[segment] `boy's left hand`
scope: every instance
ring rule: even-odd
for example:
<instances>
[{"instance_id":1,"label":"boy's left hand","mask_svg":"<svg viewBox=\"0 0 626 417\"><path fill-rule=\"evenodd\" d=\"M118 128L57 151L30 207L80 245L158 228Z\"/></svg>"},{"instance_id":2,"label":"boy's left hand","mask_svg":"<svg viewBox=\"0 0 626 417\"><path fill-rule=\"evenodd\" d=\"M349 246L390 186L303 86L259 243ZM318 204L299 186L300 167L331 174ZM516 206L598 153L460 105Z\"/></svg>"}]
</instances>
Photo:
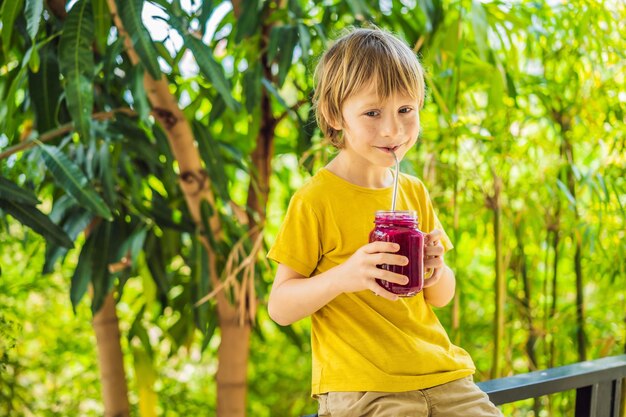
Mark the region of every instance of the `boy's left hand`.
<instances>
[{"instance_id":1,"label":"boy's left hand","mask_svg":"<svg viewBox=\"0 0 626 417\"><path fill-rule=\"evenodd\" d=\"M441 230L436 229L425 236L424 247L424 263L425 275L428 275L428 271L431 270L432 272L431 276L424 281L424 288L427 288L437 284L442 275L445 265L443 256L445 251L444 247L441 241L443 234Z\"/></svg>"}]
</instances>

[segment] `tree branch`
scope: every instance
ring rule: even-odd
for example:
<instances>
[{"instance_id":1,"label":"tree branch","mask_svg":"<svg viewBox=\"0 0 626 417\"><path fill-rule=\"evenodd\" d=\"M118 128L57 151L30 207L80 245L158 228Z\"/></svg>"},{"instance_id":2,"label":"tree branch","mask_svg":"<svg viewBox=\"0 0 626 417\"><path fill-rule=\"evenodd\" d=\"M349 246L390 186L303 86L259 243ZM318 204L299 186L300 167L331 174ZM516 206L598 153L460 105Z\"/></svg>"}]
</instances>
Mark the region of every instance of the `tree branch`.
<instances>
[{"instance_id":1,"label":"tree branch","mask_svg":"<svg viewBox=\"0 0 626 417\"><path fill-rule=\"evenodd\" d=\"M236 18L240 18L239 17L241 14L241 1L239 0L231 0L232 5L233 7L233 11Z\"/></svg>"},{"instance_id":2,"label":"tree branch","mask_svg":"<svg viewBox=\"0 0 626 417\"><path fill-rule=\"evenodd\" d=\"M64 20L67 16L66 5L66 0L47 0L46 2L48 7L54 16L60 20Z\"/></svg>"},{"instance_id":3,"label":"tree branch","mask_svg":"<svg viewBox=\"0 0 626 417\"><path fill-rule=\"evenodd\" d=\"M18 152L32 148L38 142L44 143L70 132L74 129L73 121L60 126L43 134L38 138L29 139L22 142L7 149L0 153L0 161ZM123 113L132 117L137 116L136 112L129 108L120 108L107 112L101 112L92 114L92 119L99 121L108 120L114 118L117 113Z\"/></svg>"}]
</instances>

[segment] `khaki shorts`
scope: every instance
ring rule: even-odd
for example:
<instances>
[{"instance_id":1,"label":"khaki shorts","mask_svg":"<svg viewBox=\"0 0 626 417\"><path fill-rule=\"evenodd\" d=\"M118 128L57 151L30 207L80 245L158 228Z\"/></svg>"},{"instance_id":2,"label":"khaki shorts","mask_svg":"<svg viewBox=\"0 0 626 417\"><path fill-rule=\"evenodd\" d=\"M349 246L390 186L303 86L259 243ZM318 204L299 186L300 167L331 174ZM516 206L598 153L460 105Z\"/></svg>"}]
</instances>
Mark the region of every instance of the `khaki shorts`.
<instances>
[{"instance_id":1,"label":"khaki shorts","mask_svg":"<svg viewBox=\"0 0 626 417\"><path fill-rule=\"evenodd\" d=\"M396 393L382 392L331 392L317 396L319 403L318 416L323 417L424 417L488 417L503 416L501 412L490 402L488 396L477 387L471 376L427 389Z\"/></svg>"}]
</instances>

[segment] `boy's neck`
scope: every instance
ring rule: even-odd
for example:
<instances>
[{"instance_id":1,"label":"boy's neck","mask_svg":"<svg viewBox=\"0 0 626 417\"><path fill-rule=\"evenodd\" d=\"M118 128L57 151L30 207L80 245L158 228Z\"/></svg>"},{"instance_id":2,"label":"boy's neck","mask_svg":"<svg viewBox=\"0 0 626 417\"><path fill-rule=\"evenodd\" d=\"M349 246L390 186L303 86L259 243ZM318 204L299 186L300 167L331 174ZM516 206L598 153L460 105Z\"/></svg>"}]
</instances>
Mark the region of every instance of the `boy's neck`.
<instances>
[{"instance_id":1,"label":"boy's neck","mask_svg":"<svg viewBox=\"0 0 626 417\"><path fill-rule=\"evenodd\" d=\"M379 167L368 164L360 164L355 161L349 161L344 153L340 152L336 157L327 164L325 168L332 173L349 182L358 186L375 189L380 188L387 188L393 186L393 175L390 169L386 167Z\"/></svg>"}]
</instances>

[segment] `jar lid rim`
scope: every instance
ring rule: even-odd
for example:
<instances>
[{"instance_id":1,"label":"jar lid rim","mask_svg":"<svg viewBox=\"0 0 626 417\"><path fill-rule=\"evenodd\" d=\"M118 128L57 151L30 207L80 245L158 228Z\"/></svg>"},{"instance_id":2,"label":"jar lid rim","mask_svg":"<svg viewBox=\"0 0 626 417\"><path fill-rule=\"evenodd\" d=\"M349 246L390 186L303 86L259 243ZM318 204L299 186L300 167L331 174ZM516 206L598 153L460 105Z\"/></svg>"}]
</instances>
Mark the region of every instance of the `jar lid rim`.
<instances>
[{"instance_id":1,"label":"jar lid rim","mask_svg":"<svg viewBox=\"0 0 626 417\"><path fill-rule=\"evenodd\" d=\"M380 219L382 218L390 220L407 221L414 221L418 220L417 211L413 210L397 210L393 211L389 210L379 210L375 212L375 219Z\"/></svg>"},{"instance_id":2,"label":"jar lid rim","mask_svg":"<svg viewBox=\"0 0 626 417\"><path fill-rule=\"evenodd\" d=\"M417 216L417 211L415 210L379 210L375 212L375 215L413 215Z\"/></svg>"}]
</instances>

